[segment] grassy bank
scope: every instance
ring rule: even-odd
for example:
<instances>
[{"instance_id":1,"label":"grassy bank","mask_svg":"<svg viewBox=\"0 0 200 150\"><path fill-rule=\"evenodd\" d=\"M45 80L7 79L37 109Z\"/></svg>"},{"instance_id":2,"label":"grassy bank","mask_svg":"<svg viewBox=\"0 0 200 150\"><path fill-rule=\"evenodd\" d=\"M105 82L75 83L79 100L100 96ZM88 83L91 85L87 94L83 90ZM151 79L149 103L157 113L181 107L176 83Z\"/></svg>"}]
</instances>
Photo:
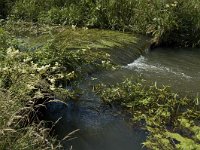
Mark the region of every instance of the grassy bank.
<instances>
[{"instance_id":1,"label":"grassy bank","mask_svg":"<svg viewBox=\"0 0 200 150\"><path fill-rule=\"evenodd\" d=\"M0 31L0 40L1 44L0 49L0 105L0 149L56 149L60 147L60 144L53 138L49 135L51 129L46 128L42 112L45 108L45 105L50 101L58 100L64 102L70 99L76 99L77 92L65 89L66 86L72 86L77 81L87 74L86 66L93 69L98 70L107 69L112 67L109 61L109 56L104 52L94 52L88 48L84 49L79 48L72 50L61 48L55 46L55 39L49 39L46 44L34 51L26 47L20 48L23 43L9 34L9 33L1 28Z\"/></svg>"},{"instance_id":2,"label":"grassy bank","mask_svg":"<svg viewBox=\"0 0 200 150\"><path fill-rule=\"evenodd\" d=\"M157 85L148 86L144 86L143 83L145 81L139 81L125 80L124 82L113 85L102 85L96 86L96 92L100 94L104 102L110 104L114 104L121 105L126 111L132 115L132 121L135 123L143 123L143 127L149 133L147 139L143 144L146 148L151 149L161 149L165 150L178 149L188 149L186 150L200 149L200 111L199 98L191 98L181 97L177 94L172 92L169 87L157 87Z\"/></svg>"},{"instance_id":3,"label":"grassy bank","mask_svg":"<svg viewBox=\"0 0 200 150\"><path fill-rule=\"evenodd\" d=\"M154 0L150 1L142 0L106 0L102 1L98 0L95 1L91 0L75 0L65 1L61 0L57 1L53 0L47 0L43 1L35 0L18 0L12 2L12 6L10 1L4 0L0 6L3 7L1 13L5 19L6 14L10 19L36 22L50 24L70 25L93 28L100 28L116 30L127 31L144 34L151 35L153 38L152 42L158 45L174 46L181 47L199 47L199 34L198 36L200 21L200 2L197 0L188 1L182 0ZM5 12L5 8L11 11ZM4 4L7 7L3 8Z\"/></svg>"},{"instance_id":4,"label":"grassy bank","mask_svg":"<svg viewBox=\"0 0 200 150\"><path fill-rule=\"evenodd\" d=\"M77 100L77 91L64 89L67 86L73 86L84 77L95 72L106 69L115 69L113 63L122 64L127 60L117 61L119 55L128 55L136 57L142 53L145 48L140 46L141 41L132 32L152 36L152 42L156 45L160 45L184 47L199 47L199 34L200 16L200 2L197 0L188 1L182 0L154 0L150 1L144 0L106 0L102 1L98 0L71 0L67 1L61 0L18 0L14 1L4 0L0 2L0 17L8 20L1 21L2 27L0 31L0 139L0 149L57 149L62 145L49 134L51 129L46 128L46 122L43 122L42 110L45 109L45 105L50 101L58 100L64 102L70 99ZM139 122L144 120L146 130L150 133L148 139L144 144L147 148L154 149L199 149L199 136L200 131L199 126L199 101L198 97L193 99L183 98L171 92L167 87L159 88L155 85L150 87L145 87L141 84L126 80L128 81L109 87L102 85L97 87L97 91L106 103L116 103L121 105L133 115L133 121ZM110 30L118 30L128 33L114 32ZM99 30L93 28L105 29L109 30Z\"/></svg>"},{"instance_id":5,"label":"grassy bank","mask_svg":"<svg viewBox=\"0 0 200 150\"><path fill-rule=\"evenodd\" d=\"M76 83L89 74L102 70L111 69L115 69L114 63L117 63L114 58L110 57L109 53L122 52L124 48L131 52L130 55L137 57L142 53L139 49L142 44L137 44L140 39L132 34L124 34L120 32L107 31L103 30L90 30L79 28L73 29L68 27L37 25L25 22L9 22L0 28L0 109L0 149L59 149L61 146L59 142L50 133L52 128L47 128L42 112L49 101L56 101L65 102L68 100L77 100L77 95L80 91L64 89L67 86L76 86Z\"/></svg>"}]
</instances>

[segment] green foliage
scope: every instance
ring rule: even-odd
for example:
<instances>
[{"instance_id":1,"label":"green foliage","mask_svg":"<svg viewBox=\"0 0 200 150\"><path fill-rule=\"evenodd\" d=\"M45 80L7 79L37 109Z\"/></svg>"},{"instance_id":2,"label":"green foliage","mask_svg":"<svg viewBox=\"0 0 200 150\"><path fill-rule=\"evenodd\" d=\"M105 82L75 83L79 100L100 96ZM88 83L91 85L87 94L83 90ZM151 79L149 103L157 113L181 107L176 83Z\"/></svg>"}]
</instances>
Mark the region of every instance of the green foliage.
<instances>
[{"instance_id":1,"label":"green foliage","mask_svg":"<svg viewBox=\"0 0 200 150\"><path fill-rule=\"evenodd\" d=\"M0 60L3 59L3 58L5 54L5 47L6 49L8 45L7 41L8 37L8 33L1 28L0 29Z\"/></svg>"},{"instance_id":2,"label":"green foliage","mask_svg":"<svg viewBox=\"0 0 200 150\"><path fill-rule=\"evenodd\" d=\"M170 46L191 47L198 47L200 44L199 39L199 35L194 33L199 32L200 19L200 2L197 0L188 1L182 0L154 0L150 1L142 0L94 0L73 0L67 1L61 0L57 1L53 0L46 0L42 1L38 0L18 0L11 3L9 0L5 0L2 2L2 7L8 4L10 10L10 6L13 6L9 14L10 18L17 20L21 19L25 21L31 21L35 22L52 24L71 25L81 26L102 28L125 31L130 31L145 34L150 34L153 38L153 42L157 44L161 44Z\"/></svg>"},{"instance_id":3,"label":"green foliage","mask_svg":"<svg viewBox=\"0 0 200 150\"><path fill-rule=\"evenodd\" d=\"M100 85L96 86L96 92L100 94L102 98L105 103L116 103L122 106L130 112L132 113L133 119L131 119L135 122L145 121L146 130L150 133L146 142L144 142L144 146L150 149L181 149L199 149L200 145L199 144L200 141L199 136L200 126L199 128L200 114L199 105L193 99L183 98L180 97L176 94L171 92L168 87L158 88L156 84L149 87L145 87L141 81L137 82L134 82L130 80L125 80L124 82L109 86L104 85Z\"/></svg>"},{"instance_id":4,"label":"green foliage","mask_svg":"<svg viewBox=\"0 0 200 150\"><path fill-rule=\"evenodd\" d=\"M95 70L111 68L113 66L109 61L109 55L102 52L95 52L89 49L81 49L75 50L61 49L55 46L56 45L54 40L50 40L43 46L33 51L27 49L23 50L19 49L21 43L13 37L11 38L7 32L2 29L0 31L0 43L2 43L0 65L0 139L0 149L56 149L60 147L60 143L51 137L49 133L50 129L45 128L45 123L40 122L37 115L39 108L44 107L44 103L47 103L50 98L45 98L45 93L54 97L59 98L63 101L76 98L76 91L73 91L65 89L66 85L71 86L74 82L81 78L86 74Z\"/></svg>"},{"instance_id":5,"label":"green foliage","mask_svg":"<svg viewBox=\"0 0 200 150\"><path fill-rule=\"evenodd\" d=\"M49 10L53 7L60 6L60 7L63 6L64 2L63 0L56 1L54 0L46 0L42 1L38 0L17 0L12 10L11 17L15 19L20 19L28 21L37 21L40 13L45 12Z\"/></svg>"}]
</instances>

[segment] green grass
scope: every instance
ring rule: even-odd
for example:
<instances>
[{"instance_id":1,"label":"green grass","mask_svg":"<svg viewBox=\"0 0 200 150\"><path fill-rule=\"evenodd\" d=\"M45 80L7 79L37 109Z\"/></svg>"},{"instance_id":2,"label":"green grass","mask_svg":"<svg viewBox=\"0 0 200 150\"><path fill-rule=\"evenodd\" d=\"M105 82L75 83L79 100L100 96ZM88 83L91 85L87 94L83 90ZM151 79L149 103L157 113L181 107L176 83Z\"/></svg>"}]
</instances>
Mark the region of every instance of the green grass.
<instances>
[{"instance_id":1,"label":"green grass","mask_svg":"<svg viewBox=\"0 0 200 150\"><path fill-rule=\"evenodd\" d=\"M10 19L37 22L44 24L73 25L81 27L112 29L113 30L128 31L143 34L147 34L153 36L152 43L159 45L182 47L199 47L200 43L198 34L194 34L199 32L200 19L200 2L197 0L188 1L182 0L155 0L149 1L143 0L137 1L139 0L106 0L102 1L98 0L97 1L89 0L72 0L65 2L61 0L60 1L48 0L43 1L35 0L17 0L15 4L11 9L11 13L8 15Z\"/></svg>"},{"instance_id":2,"label":"green grass","mask_svg":"<svg viewBox=\"0 0 200 150\"><path fill-rule=\"evenodd\" d=\"M73 85L88 73L88 71L95 70L111 69L113 66L109 60L109 55L102 51L98 52L93 51L88 48L84 49L79 48L72 50L66 49L61 49L55 46L56 41L53 37L47 40L43 46L35 50L36 51L29 50L28 46L22 49L19 48L22 43L1 28L0 37L1 42L4 44L1 48L0 55L1 53L0 64L0 118L0 149L57 149L61 146L59 142L49 134L51 129L46 128L45 123L41 120L40 111L49 100L55 100L47 96L54 97L65 102L70 99L76 100L77 91L69 91L65 89L66 85ZM87 70L87 68L91 68L91 70Z\"/></svg>"}]
</instances>

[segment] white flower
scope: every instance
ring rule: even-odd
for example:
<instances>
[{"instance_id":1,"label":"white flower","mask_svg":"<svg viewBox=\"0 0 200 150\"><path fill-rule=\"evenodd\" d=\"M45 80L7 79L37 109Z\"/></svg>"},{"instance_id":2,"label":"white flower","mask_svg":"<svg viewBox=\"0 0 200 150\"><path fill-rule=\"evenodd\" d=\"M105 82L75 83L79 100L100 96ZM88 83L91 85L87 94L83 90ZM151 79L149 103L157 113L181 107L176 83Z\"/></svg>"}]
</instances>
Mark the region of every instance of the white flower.
<instances>
[{"instance_id":1,"label":"white flower","mask_svg":"<svg viewBox=\"0 0 200 150\"><path fill-rule=\"evenodd\" d=\"M28 57L22 61L27 62L28 62L32 60L32 58L30 57Z\"/></svg>"},{"instance_id":2,"label":"white flower","mask_svg":"<svg viewBox=\"0 0 200 150\"><path fill-rule=\"evenodd\" d=\"M62 74L58 74L59 79L60 78L64 78L64 75Z\"/></svg>"},{"instance_id":3,"label":"white flower","mask_svg":"<svg viewBox=\"0 0 200 150\"><path fill-rule=\"evenodd\" d=\"M30 90L35 89L34 85L28 84L27 83L27 88Z\"/></svg>"},{"instance_id":4,"label":"white flower","mask_svg":"<svg viewBox=\"0 0 200 150\"><path fill-rule=\"evenodd\" d=\"M7 55L11 57L13 57L20 53L19 50L15 50L14 48L9 47L7 50Z\"/></svg>"},{"instance_id":5,"label":"white flower","mask_svg":"<svg viewBox=\"0 0 200 150\"><path fill-rule=\"evenodd\" d=\"M56 89L54 85L50 85L50 89L53 91Z\"/></svg>"},{"instance_id":6,"label":"white flower","mask_svg":"<svg viewBox=\"0 0 200 150\"><path fill-rule=\"evenodd\" d=\"M178 5L175 3L170 5L173 7L176 7Z\"/></svg>"},{"instance_id":7,"label":"white flower","mask_svg":"<svg viewBox=\"0 0 200 150\"><path fill-rule=\"evenodd\" d=\"M50 66L50 64L48 65L46 65L39 68L37 68L37 71L41 73L45 73L46 71Z\"/></svg>"},{"instance_id":8,"label":"white flower","mask_svg":"<svg viewBox=\"0 0 200 150\"><path fill-rule=\"evenodd\" d=\"M153 21L156 21L157 19L158 18L153 18Z\"/></svg>"},{"instance_id":9,"label":"white flower","mask_svg":"<svg viewBox=\"0 0 200 150\"><path fill-rule=\"evenodd\" d=\"M59 66L59 63L57 62L56 61L55 66Z\"/></svg>"},{"instance_id":10,"label":"white flower","mask_svg":"<svg viewBox=\"0 0 200 150\"><path fill-rule=\"evenodd\" d=\"M53 85L55 82L55 78L50 78L49 80Z\"/></svg>"},{"instance_id":11,"label":"white flower","mask_svg":"<svg viewBox=\"0 0 200 150\"><path fill-rule=\"evenodd\" d=\"M7 51L8 56L11 52L12 54L12 48L10 46L7 50Z\"/></svg>"},{"instance_id":12,"label":"white flower","mask_svg":"<svg viewBox=\"0 0 200 150\"><path fill-rule=\"evenodd\" d=\"M166 8L169 8L171 6L168 4L166 4Z\"/></svg>"},{"instance_id":13,"label":"white flower","mask_svg":"<svg viewBox=\"0 0 200 150\"><path fill-rule=\"evenodd\" d=\"M76 30L76 25L72 25L72 29L75 30Z\"/></svg>"}]
</instances>

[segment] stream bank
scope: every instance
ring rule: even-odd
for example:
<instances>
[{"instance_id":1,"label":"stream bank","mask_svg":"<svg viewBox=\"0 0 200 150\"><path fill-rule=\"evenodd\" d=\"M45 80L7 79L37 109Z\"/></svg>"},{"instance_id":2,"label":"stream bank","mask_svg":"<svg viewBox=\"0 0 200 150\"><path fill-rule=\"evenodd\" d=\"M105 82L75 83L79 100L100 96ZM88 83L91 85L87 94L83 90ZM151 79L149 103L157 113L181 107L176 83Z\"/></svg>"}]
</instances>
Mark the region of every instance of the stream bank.
<instances>
[{"instance_id":1,"label":"stream bank","mask_svg":"<svg viewBox=\"0 0 200 150\"><path fill-rule=\"evenodd\" d=\"M30 78L19 79L25 83L18 82L30 88L27 83L34 83L31 87L30 92L36 91L35 96L42 96L37 84L46 80L46 88L54 92L53 99L47 102L45 116L46 120L55 121L62 117L57 123L55 127L55 132L60 140L72 130L81 129L75 134L78 138L71 141L67 141L63 143L64 147L68 150L73 144L75 149L96 149L100 148L107 149L121 149L125 147L130 150L134 144L136 150L142 148L141 143L145 142L147 135L144 131L133 127L129 122L130 117L125 115L120 107L117 107L110 102L118 97L108 99L109 101L108 105L102 103L100 96L96 95L93 90L94 84L103 83L109 85L115 84L127 78L129 79L138 78L138 75L152 82L159 80L159 84L155 84L155 91L143 91L142 86L139 92L147 93L149 97L138 102L141 103L148 99L155 107L160 106L154 100L158 98L155 96L161 94L159 99L163 97L161 91L167 92L163 95L166 97L165 102L176 100L175 109L180 103L176 96L162 89L157 88L157 85L171 82L167 79L173 78L172 87L175 82L188 84L186 78L200 79L194 75L197 70L198 65L197 50L194 54L188 53L184 50L176 50L174 52L169 49L163 50L155 50L145 54L146 46L149 42L148 38L137 38L131 34L126 34L117 32L101 30L73 29L61 27L54 31L52 30L44 34L29 37L28 40L21 35L19 45L17 45L18 50L13 48L9 48L6 57L12 61L2 63L4 70L10 70L9 67L14 68L15 65L23 67L25 69L17 68L14 73L13 77L17 74L27 74L27 76L20 75L19 77L29 77L30 71L34 77L40 81L39 83L30 82ZM131 98L127 96L123 101L131 100L131 103L127 106L131 108L134 103ZM45 37L47 43L42 47L40 41ZM67 105L59 101L63 99L68 100ZM189 60L180 68L183 59ZM109 96L116 94L115 89L113 94L112 87ZM128 82L130 88L135 86L132 82ZM116 69L116 65L124 66L120 69ZM14 86L11 83L11 90L16 90ZM134 88L131 92L128 88L129 94L135 92ZM28 57L21 62L21 57ZM82 92L77 94L75 88ZM180 63L175 59L180 57ZM191 57L194 58L194 62L190 61ZM119 141L115 144L112 139ZM199 117L195 114L195 121ZM173 133L166 133L173 137ZM193 64L191 69L187 67ZM2 72L7 76L8 72ZM167 114L161 107L161 111ZM186 99L179 99L184 102ZM15 81L15 77L10 79ZM153 98L151 92L155 94ZM168 98L168 94L173 96ZM122 37L126 40L121 41ZM145 103L141 105L146 107ZM149 136L157 135L156 133ZM47 35L51 33L51 37ZM195 102L194 100L190 105ZM121 53L123 50L123 56ZM120 96L120 90L118 96Z\"/></svg>"},{"instance_id":2,"label":"stream bank","mask_svg":"<svg viewBox=\"0 0 200 150\"><path fill-rule=\"evenodd\" d=\"M5 122L1 122L6 131L7 124L11 128L8 133L3 132L1 143L2 148L6 146L12 149L17 147L21 149L28 144L33 134L38 133L39 137L32 146L39 149L46 146L50 148L48 144L52 143L59 147L59 143L53 138L49 136L49 132L42 133L45 129L42 122L38 124L43 126L37 126L37 111L39 107L50 108L50 110L46 111L48 115L53 113L55 117L51 120L53 121L57 120L65 112L66 114L65 108L69 111L69 107L62 102L70 99L74 100L81 99L78 107L77 112L70 114L71 110L68 114L67 119L72 118L76 120L75 117L82 118L82 127L84 127L85 122L90 122L92 127L102 125L101 120L107 120L107 123L116 122L116 124L120 123L123 128L121 134L123 135L131 130L130 126L124 121L124 117L116 117L108 111L102 113L102 117L95 121L99 115L96 110L91 112L89 105L92 105L92 109L96 109L96 105L100 106L100 99L96 97L94 103L83 104L90 101L88 96L91 96L91 88L89 85L88 94L83 87L82 89L83 93L81 97L77 97L77 91L73 88L66 89L66 87L75 86L73 85L79 86L80 81L83 81L95 73L101 73L103 70L114 69L116 64L120 65L130 63L132 58L137 58L143 51L143 46L139 41L143 39L137 37L132 34L126 34L119 32L100 30L72 29L68 27L62 27L47 29L32 28L32 27L26 24L27 28L19 27L23 31L30 27L34 31L30 34L25 34L25 35L18 33L15 36L15 32L11 29L7 32L3 30L1 35L4 39L5 46L1 47L2 51L1 64L1 72L0 81L2 90L6 91L0 100L2 105L1 114ZM115 53L119 54L122 50L124 54L131 59L128 60L121 57L109 58L109 54ZM19 142L13 141L9 143L4 139L8 139L12 136L16 136ZM15 103L9 109L10 114L7 114L7 106L9 106L9 102ZM29 115L26 113L27 111L35 117L30 120ZM38 34L35 30L46 31ZM26 135L30 138L24 137L29 131L31 134ZM42 100L42 102L38 104L36 100ZM113 137L119 138L118 133L117 135L113 135ZM27 121L24 125L18 122L22 122ZM92 121L86 118L92 118L95 120ZM6 96L9 100L5 101ZM45 93L47 93L47 97L45 97ZM121 128L116 126L116 129Z\"/></svg>"}]
</instances>

